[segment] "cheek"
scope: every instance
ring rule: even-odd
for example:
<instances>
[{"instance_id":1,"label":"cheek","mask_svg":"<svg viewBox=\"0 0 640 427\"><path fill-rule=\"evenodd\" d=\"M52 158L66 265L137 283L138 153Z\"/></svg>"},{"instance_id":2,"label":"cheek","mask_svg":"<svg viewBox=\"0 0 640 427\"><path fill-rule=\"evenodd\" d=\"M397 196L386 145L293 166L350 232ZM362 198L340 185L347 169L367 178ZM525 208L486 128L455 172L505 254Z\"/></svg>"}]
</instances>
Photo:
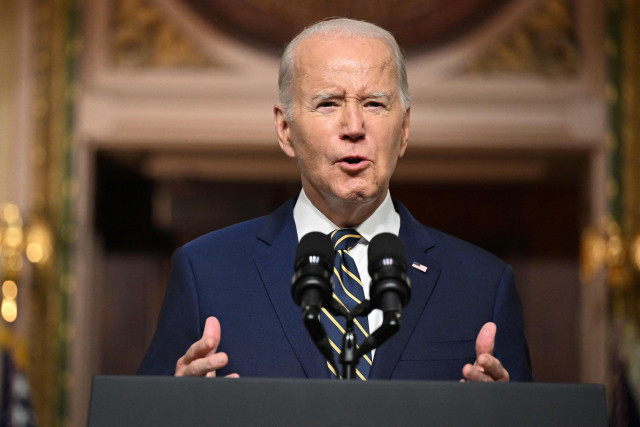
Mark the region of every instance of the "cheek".
<instances>
[{"instance_id":1,"label":"cheek","mask_svg":"<svg viewBox=\"0 0 640 427\"><path fill-rule=\"evenodd\" d=\"M307 162L315 163L319 161L323 156L321 148L314 143L305 141L300 144L300 149L301 157Z\"/></svg>"},{"instance_id":2,"label":"cheek","mask_svg":"<svg viewBox=\"0 0 640 427\"><path fill-rule=\"evenodd\" d=\"M378 134L380 137L375 149L375 154L380 165L384 165L386 166L394 164L397 160L399 153L401 139L400 133L395 131L397 129L381 128Z\"/></svg>"},{"instance_id":3,"label":"cheek","mask_svg":"<svg viewBox=\"0 0 640 427\"><path fill-rule=\"evenodd\" d=\"M324 150L319 146L303 141L298 143L297 152L298 162L300 169L305 171L308 176L321 176L327 173L328 160L326 158Z\"/></svg>"},{"instance_id":4,"label":"cheek","mask_svg":"<svg viewBox=\"0 0 640 427\"><path fill-rule=\"evenodd\" d=\"M309 126L302 133L298 134L300 138L297 138L296 149L299 158L304 162L308 169L313 169L324 168L329 165L330 136L331 134L326 127L321 127L316 124L316 126Z\"/></svg>"}]
</instances>

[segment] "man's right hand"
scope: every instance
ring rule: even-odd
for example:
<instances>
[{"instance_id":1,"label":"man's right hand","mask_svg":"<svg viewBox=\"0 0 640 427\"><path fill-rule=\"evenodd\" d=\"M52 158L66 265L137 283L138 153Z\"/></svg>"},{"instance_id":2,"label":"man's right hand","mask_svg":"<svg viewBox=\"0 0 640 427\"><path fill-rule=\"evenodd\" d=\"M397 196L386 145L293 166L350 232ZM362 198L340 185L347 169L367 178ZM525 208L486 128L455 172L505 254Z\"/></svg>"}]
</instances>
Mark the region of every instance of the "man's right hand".
<instances>
[{"instance_id":1,"label":"man's right hand","mask_svg":"<svg viewBox=\"0 0 640 427\"><path fill-rule=\"evenodd\" d=\"M206 321L202 338L198 341L191 345L184 356L179 359L176 365L175 376L197 376L216 377L216 370L226 366L228 362L228 358L227 354L222 352L218 353L216 351L220 342L221 330L219 322L215 317L209 317ZM234 373L226 376L229 378L236 378L240 376Z\"/></svg>"}]
</instances>

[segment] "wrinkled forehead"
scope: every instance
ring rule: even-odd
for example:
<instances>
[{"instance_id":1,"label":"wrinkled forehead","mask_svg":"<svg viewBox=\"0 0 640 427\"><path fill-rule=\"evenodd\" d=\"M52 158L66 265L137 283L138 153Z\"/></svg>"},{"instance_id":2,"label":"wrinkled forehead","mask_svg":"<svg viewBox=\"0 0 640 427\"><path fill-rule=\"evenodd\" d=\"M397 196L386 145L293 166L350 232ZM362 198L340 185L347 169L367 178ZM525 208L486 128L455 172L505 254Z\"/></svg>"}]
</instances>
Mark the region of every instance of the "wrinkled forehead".
<instances>
[{"instance_id":1,"label":"wrinkled forehead","mask_svg":"<svg viewBox=\"0 0 640 427\"><path fill-rule=\"evenodd\" d=\"M294 86L298 86L305 77L314 73L321 73L325 71L342 71L348 73L361 68L365 68L374 72L387 73L395 78L397 71L392 49L382 40L378 38L353 35L338 35L334 36L320 35L313 35L301 41L295 49L294 60Z\"/></svg>"}]
</instances>

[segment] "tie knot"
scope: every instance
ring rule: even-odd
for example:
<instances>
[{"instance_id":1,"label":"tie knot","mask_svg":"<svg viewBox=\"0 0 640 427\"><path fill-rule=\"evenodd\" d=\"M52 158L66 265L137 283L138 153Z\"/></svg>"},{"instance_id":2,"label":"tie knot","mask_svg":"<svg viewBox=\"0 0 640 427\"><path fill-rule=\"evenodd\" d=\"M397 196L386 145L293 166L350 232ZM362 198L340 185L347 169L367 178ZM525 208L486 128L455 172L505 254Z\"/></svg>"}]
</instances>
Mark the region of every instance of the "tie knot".
<instances>
[{"instance_id":1,"label":"tie knot","mask_svg":"<svg viewBox=\"0 0 640 427\"><path fill-rule=\"evenodd\" d=\"M338 229L331 233L331 238L334 246L334 250L349 250L355 246L362 237L359 233L352 229Z\"/></svg>"}]
</instances>

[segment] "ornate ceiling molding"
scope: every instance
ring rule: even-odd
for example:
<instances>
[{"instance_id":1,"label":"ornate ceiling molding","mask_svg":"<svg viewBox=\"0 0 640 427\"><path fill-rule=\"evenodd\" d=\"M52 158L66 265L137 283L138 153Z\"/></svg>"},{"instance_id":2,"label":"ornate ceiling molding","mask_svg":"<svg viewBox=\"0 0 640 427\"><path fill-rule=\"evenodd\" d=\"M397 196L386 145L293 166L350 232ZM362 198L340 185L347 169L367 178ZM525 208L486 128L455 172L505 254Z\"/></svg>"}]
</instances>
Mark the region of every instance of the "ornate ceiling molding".
<instances>
[{"instance_id":1,"label":"ornate ceiling molding","mask_svg":"<svg viewBox=\"0 0 640 427\"><path fill-rule=\"evenodd\" d=\"M259 46L278 52L298 33L307 26L330 17L345 17L364 20L375 23L393 33L401 46L406 49L420 49L431 48L440 43L457 38L487 19L510 0L298 0L294 1L272 0L180 0L188 5L213 27L222 29L233 36Z\"/></svg>"},{"instance_id":2,"label":"ornate ceiling molding","mask_svg":"<svg viewBox=\"0 0 640 427\"><path fill-rule=\"evenodd\" d=\"M111 61L116 67L127 68L205 68L219 67L221 64L214 59L202 53L196 43L186 35L182 31L177 25L170 21L156 5L147 0L116 0L113 5L113 17L110 38Z\"/></svg>"},{"instance_id":3,"label":"ornate ceiling molding","mask_svg":"<svg viewBox=\"0 0 640 427\"><path fill-rule=\"evenodd\" d=\"M605 126L600 90L602 69L600 14L598 3L577 1L520 0L510 2L485 24L451 45L410 57L407 64L412 94L412 144L442 148L460 147L551 148L564 144L589 150L600 145L599 137ZM161 150L184 146L211 147L229 144L264 147L274 142L272 104L277 98L278 61L276 57L217 31L197 15L181 0L137 0L135 4L152 5L206 55L223 65L204 68L178 66L163 69L150 65L139 65L135 68L117 67L108 59L111 52L108 36L113 27L106 24L117 0L98 0L89 3L87 18L95 30L87 36L85 60L87 83L84 87L80 128L86 141L106 147L127 147L135 143ZM552 4L559 4L572 19L564 27L548 24L550 29L564 28L576 50L580 40L579 74L550 80L531 67L514 68L500 67L470 70L470 65L488 56L525 29L543 27L545 13Z\"/></svg>"},{"instance_id":4,"label":"ornate ceiling molding","mask_svg":"<svg viewBox=\"0 0 640 427\"><path fill-rule=\"evenodd\" d=\"M558 78L575 76L579 70L581 53L576 34L573 6L571 0L543 0L534 12L518 26L511 30L498 44L483 52L463 68L465 73L482 75L512 73L530 73L544 75L549 77Z\"/></svg>"}]
</instances>

